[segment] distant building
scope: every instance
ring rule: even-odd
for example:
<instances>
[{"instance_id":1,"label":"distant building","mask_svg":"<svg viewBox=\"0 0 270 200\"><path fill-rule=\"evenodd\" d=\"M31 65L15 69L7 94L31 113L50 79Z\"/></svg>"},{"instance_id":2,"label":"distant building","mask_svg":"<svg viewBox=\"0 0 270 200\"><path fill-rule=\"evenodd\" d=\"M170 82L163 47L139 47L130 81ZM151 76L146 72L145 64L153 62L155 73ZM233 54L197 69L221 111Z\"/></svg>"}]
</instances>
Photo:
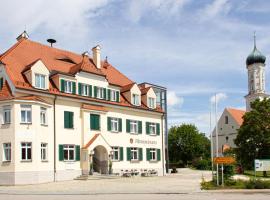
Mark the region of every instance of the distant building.
<instances>
[{"instance_id":1,"label":"distant building","mask_svg":"<svg viewBox=\"0 0 270 200\"><path fill-rule=\"evenodd\" d=\"M246 110L242 110L230 108L225 108L218 122L218 143L219 149L218 151L220 155L225 149L232 148L236 148L234 141L237 135L237 129L239 129L243 122L242 116L251 109L250 105L254 100L269 97L269 96L265 91L265 65L266 57L257 49L256 44L256 39L254 35L254 48L252 52L248 56L246 60L246 65L248 73L248 93L245 97L246 101ZM216 127L212 133L214 148L214 156L216 151Z\"/></svg>"}]
</instances>

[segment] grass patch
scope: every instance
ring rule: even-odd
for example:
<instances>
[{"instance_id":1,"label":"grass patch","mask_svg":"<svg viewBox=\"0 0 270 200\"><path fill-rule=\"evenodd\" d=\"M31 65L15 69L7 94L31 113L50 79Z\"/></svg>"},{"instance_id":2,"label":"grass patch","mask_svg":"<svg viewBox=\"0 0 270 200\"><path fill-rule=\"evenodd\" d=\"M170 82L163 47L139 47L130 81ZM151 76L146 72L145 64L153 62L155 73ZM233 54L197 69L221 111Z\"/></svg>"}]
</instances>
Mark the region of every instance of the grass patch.
<instances>
[{"instance_id":1,"label":"grass patch","mask_svg":"<svg viewBox=\"0 0 270 200\"><path fill-rule=\"evenodd\" d=\"M254 170L245 170L244 173L244 175L246 175L250 177L255 177L255 174ZM263 176L263 172L261 171L258 172L256 172L256 177L261 178L270 178L269 174L270 176L269 171L267 175L269 176L265 177Z\"/></svg>"},{"instance_id":2,"label":"grass patch","mask_svg":"<svg viewBox=\"0 0 270 200\"><path fill-rule=\"evenodd\" d=\"M203 180L201 183L201 189L205 190L209 190L226 189L270 189L270 181L266 180L268 181L258 179L254 179L247 181L239 180L235 180L229 179L224 181L224 187L222 186L217 186L215 180L213 181L209 181L207 182Z\"/></svg>"}]
</instances>

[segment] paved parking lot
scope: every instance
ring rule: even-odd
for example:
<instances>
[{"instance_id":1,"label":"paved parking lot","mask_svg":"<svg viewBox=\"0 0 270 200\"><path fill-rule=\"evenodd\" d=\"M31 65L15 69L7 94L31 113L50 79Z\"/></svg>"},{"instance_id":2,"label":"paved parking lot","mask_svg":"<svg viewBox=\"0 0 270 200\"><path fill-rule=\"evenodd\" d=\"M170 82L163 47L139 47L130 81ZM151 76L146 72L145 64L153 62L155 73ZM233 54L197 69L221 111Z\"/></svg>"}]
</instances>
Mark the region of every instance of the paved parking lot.
<instances>
[{"instance_id":1,"label":"paved parking lot","mask_svg":"<svg viewBox=\"0 0 270 200\"><path fill-rule=\"evenodd\" d=\"M221 192L216 193L203 191L200 190L200 182L202 178L209 179L211 178L211 172L198 171L187 169L181 169L178 174L165 176L166 177L136 177L128 178L106 179L99 180L75 181L69 181L52 183L35 185L13 186L0 186L0 199L6 200L27 199L27 200L36 199L42 200L45 199L63 199L67 200L72 199L105 199L129 200L146 199L201 199L199 200L208 199L222 199L227 200L240 199L251 200L270 199L270 193L266 192L258 194L254 193L239 192L235 193Z\"/></svg>"}]
</instances>

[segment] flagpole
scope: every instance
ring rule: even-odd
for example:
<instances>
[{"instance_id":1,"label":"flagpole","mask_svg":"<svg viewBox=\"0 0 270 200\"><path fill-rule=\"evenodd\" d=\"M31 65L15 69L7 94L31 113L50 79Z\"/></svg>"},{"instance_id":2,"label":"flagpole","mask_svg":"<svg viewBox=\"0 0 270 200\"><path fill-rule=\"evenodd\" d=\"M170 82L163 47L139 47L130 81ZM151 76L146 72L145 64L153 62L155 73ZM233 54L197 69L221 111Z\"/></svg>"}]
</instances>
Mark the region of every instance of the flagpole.
<instances>
[{"instance_id":1,"label":"flagpole","mask_svg":"<svg viewBox=\"0 0 270 200\"><path fill-rule=\"evenodd\" d=\"M213 155L213 142L212 127L212 103L210 100L210 135L211 149L211 162L212 176L212 180L214 180L214 174L213 169L214 171Z\"/></svg>"},{"instance_id":2,"label":"flagpole","mask_svg":"<svg viewBox=\"0 0 270 200\"><path fill-rule=\"evenodd\" d=\"M219 156L218 151L218 128L217 113L217 98L215 93L215 115L216 131L216 157L217 157ZM217 166L216 172L217 184L218 186L219 184L219 167L217 163L216 167Z\"/></svg>"}]
</instances>

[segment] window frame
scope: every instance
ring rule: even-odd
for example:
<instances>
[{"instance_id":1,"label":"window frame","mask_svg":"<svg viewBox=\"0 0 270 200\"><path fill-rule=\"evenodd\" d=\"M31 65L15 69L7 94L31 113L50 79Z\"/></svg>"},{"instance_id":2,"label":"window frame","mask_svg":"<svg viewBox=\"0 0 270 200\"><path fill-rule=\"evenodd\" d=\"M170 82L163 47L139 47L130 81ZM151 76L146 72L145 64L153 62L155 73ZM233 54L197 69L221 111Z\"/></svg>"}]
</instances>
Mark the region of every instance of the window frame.
<instances>
[{"instance_id":1,"label":"window frame","mask_svg":"<svg viewBox=\"0 0 270 200\"><path fill-rule=\"evenodd\" d=\"M150 155L150 161L154 162L157 161L157 149L153 148L151 148L149 149Z\"/></svg>"},{"instance_id":2,"label":"window frame","mask_svg":"<svg viewBox=\"0 0 270 200\"><path fill-rule=\"evenodd\" d=\"M96 98L101 99L105 98L104 97L104 91L102 87L98 87L97 85L96 90Z\"/></svg>"},{"instance_id":3,"label":"window frame","mask_svg":"<svg viewBox=\"0 0 270 200\"><path fill-rule=\"evenodd\" d=\"M120 147L119 146L115 146L113 147L112 148L112 159L111 157L112 161L120 161ZM115 155L116 151L117 153L118 158L116 160Z\"/></svg>"},{"instance_id":4,"label":"window frame","mask_svg":"<svg viewBox=\"0 0 270 200\"><path fill-rule=\"evenodd\" d=\"M84 96L89 96L89 85L82 83L81 84L81 95Z\"/></svg>"},{"instance_id":5,"label":"window frame","mask_svg":"<svg viewBox=\"0 0 270 200\"><path fill-rule=\"evenodd\" d=\"M21 105L21 111L20 109L21 119L21 124L31 124L32 122L32 105ZM24 116L25 114L24 119L25 119L23 122L23 112L25 113ZM29 117L30 115L30 119Z\"/></svg>"},{"instance_id":6,"label":"window frame","mask_svg":"<svg viewBox=\"0 0 270 200\"><path fill-rule=\"evenodd\" d=\"M148 97L148 107L152 109L155 109L156 108L155 103L155 98L151 97Z\"/></svg>"},{"instance_id":7,"label":"window frame","mask_svg":"<svg viewBox=\"0 0 270 200\"><path fill-rule=\"evenodd\" d=\"M110 122L111 124L111 132L119 132L119 119L117 118L112 117ZM116 126L112 125L115 124L116 124ZM114 129L115 128L117 129Z\"/></svg>"},{"instance_id":8,"label":"window frame","mask_svg":"<svg viewBox=\"0 0 270 200\"><path fill-rule=\"evenodd\" d=\"M151 123L151 122L149 123L149 135L157 135L157 126L156 123ZM154 132L152 132L152 129L154 129ZM151 129L151 128L153 128Z\"/></svg>"},{"instance_id":9,"label":"window frame","mask_svg":"<svg viewBox=\"0 0 270 200\"><path fill-rule=\"evenodd\" d=\"M63 145L63 161L68 162L72 162L76 161L76 145L66 144L68 145ZM70 154L73 150L73 159L70 159ZM66 157L65 152L66 150L67 152L67 159L64 157Z\"/></svg>"},{"instance_id":10,"label":"window frame","mask_svg":"<svg viewBox=\"0 0 270 200\"><path fill-rule=\"evenodd\" d=\"M41 143L41 161L44 162L48 161L48 143Z\"/></svg>"},{"instance_id":11,"label":"window frame","mask_svg":"<svg viewBox=\"0 0 270 200\"><path fill-rule=\"evenodd\" d=\"M73 81L65 80L64 81L64 92L67 93L72 94L73 92Z\"/></svg>"},{"instance_id":12,"label":"window frame","mask_svg":"<svg viewBox=\"0 0 270 200\"><path fill-rule=\"evenodd\" d=\"M136 106L140 106L140 97L139 96L141 95L138 94L134 94L133 92L132 97L132 104Z\"/></svg>"},{"instance_id":13,"label":"window frame","mask_svg":"<svg viewBox=\"0 0 270 200\"><path fill-rule=\"evenodd\" d=\"M48 125L47 116L47 108L43 107L40 107L40 124L44 126L47 126Z\"/></svg>"},{"instance_id":14,"label":"window frame","mask_svg":"<svg viewBox=\"0 0 270 200\"><path fill-rule=\"evenodd\" d=\"M39 89L46 89L46 75L37 73L35 73L35 87ZM44 82L41 81L45 80L44 81ZM45 87L42 87L43 86Z\"/></svg>"},{"instance_id":15,"label":"window frame","mask_svg":"<svg viewBox=\"0 0 270 200\"><path fill-rule=\"evenodd\" d=\"M11 122L11 107L9 106L3 106L3 124L10 124Z\"/></svg>"},{"instance_id":16,"label":"window frame","mask_svg":"<svg viewBox=\"0 0 270 200\"><path fill-rule=\"evenodd\" d=\"M115 90L111 90L110 99L112 101L116 102L117 100L117 91Z\"/></svg>"},{"instance_id":17,"label":"window frame","mask_svg":"<svg viewBox=\"0 0 270 200\"><path fill-rule=\"evenodd\" d=\"M31 162L32 160L32 142L21 142L21 161L24 162ZM25 159L23 159L23 149L25 149ZM29 156L29 152L30 154L30 159ZM30 150L30 151L27 150L31 149ZM24 146L22 145L25 144Z\"/></svg>"},{"instance_id":18,"label":"window frame","mask_svg":"<svg viewBox=\"0 0 270 200\"><path fill-rule=\"evenodd\" d=\"M133 134L138 134L139 130L139 125L138 121L134 120L130 120L130 133Z\"/></svg>"},{"instance_id":19,"label":"window frame","mask_svg":"<svg viewBox=\"0 0 270 200\"><path fill-rule=\"evenodd\" d=\"M130 160L133 161L139 161L139 148L135 147L131 147L130 150ZM134 158L135 157L137 158Z\"/></svg>"},{"instance_id":20,"label":"window frame","mask_svg":"<svg viewBox=\"0 0 270 200\"><path fill-rule=\"evenodd\" d=\"M5 162L11 162L12 157L11 159L12 154L11 149L11 143L3 143L2 147L3 145L3 156L2 161Z\"/></svg>"}]
</instances>

